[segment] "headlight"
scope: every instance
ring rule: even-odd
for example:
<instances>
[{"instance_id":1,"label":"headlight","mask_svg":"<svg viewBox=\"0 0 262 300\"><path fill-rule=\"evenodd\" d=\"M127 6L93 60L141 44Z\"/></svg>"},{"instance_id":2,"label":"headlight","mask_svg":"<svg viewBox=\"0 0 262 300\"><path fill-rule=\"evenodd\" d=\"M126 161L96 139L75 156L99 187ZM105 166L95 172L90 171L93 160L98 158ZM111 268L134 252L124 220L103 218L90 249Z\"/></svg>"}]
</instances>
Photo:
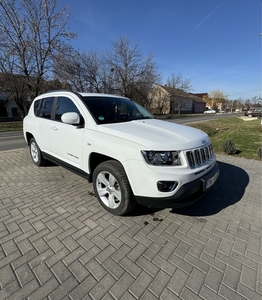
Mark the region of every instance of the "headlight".
<instances>
[{"instance_id":1,"label":"headlight","mask_svg":"<svg viewBox=\"0 0 262 300\"><path fill-rule=\"evenodd\" d=\"M152 165L163 166L179 166L181 165L181 161L179 155L179 151L154 151L150 150L152 151L142 151L143 156L148 164Z\"/></svg>"}]
</instances>

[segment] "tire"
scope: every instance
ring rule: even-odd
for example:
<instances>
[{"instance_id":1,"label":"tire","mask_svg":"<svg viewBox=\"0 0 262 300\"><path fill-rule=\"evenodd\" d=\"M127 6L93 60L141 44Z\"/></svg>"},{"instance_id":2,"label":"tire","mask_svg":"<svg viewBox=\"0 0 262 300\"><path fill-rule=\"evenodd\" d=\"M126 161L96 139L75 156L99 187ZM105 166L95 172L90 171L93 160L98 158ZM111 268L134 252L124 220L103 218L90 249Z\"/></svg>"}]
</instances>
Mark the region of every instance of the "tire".
<instances>
[{"instance_id":1,"label":"tire","mask_svg":"<svg viewBox=\"0 0 262 300\"><path fill-rule=\"evenodd\" d=\"M122 166L118 161L111 160L102 163L97 166L94 172L93 177L93 185L96 196L104 209L113 214L119 216L124 215L132 209L133 209L136 203L134 196L127 177L125 172Z\"/></svg>"},{"instance_id":2,"label":"tire","mask_svg":"<svg viewBox=\"0 0 262 300\"><path fill-rule=\"evenodd\" d=\"M42 153L34 138L31 138L29 142L30 155L35 165L40 166L42 166L46 164L46 160L43 158Z\"/></svg>"}]
</instances>

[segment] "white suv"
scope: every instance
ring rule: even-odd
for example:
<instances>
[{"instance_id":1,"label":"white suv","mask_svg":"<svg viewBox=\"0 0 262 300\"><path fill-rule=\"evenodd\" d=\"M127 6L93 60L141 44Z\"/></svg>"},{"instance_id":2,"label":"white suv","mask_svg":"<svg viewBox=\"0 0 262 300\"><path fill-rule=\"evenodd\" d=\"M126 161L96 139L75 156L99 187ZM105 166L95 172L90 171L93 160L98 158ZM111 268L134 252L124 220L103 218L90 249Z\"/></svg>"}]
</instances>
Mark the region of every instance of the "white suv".
<instances>
[{"instance_id":1,"label":"white suv","mask_svg":"<svg viewBox=\"0 0 262 300\"><path fill-rule=\"evenodd\" d=\"M65 91L54 91L38 96L33 102L23 124L24 136L29 146L32 159L35 164L39 166L45 164L46 160L52 161L85 177L89 182L93 182L94 191L102 206L108 211L116 215L123 215L132 209L136 203L152 207L165 208L171 208L189 205L195 201L214 184L220 174L216 161L211 142L206 133L189 127L155 119L151 114L142 107L129 99L113 95L86 93L76 93Z\"/></svg>"}]
</instances>

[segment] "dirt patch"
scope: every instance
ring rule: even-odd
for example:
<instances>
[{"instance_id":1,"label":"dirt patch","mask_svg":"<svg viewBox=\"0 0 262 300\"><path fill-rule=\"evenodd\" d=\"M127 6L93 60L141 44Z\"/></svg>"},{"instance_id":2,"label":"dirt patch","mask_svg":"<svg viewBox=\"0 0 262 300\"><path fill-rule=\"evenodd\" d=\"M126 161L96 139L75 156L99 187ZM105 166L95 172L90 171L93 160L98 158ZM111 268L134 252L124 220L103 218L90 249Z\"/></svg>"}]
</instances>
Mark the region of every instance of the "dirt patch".
<instances>
[{"instance_id":1,"label":"dirt patch","mask_svg":"<svg viewBox=\"0 0 262 300\"><path fill-rule=\"evenodd\" d=\"M250 121L257 120L257 117L253 117L241 116L243 117L238 117L241 119L245 121Z\"/></svg>"}]
</instances>

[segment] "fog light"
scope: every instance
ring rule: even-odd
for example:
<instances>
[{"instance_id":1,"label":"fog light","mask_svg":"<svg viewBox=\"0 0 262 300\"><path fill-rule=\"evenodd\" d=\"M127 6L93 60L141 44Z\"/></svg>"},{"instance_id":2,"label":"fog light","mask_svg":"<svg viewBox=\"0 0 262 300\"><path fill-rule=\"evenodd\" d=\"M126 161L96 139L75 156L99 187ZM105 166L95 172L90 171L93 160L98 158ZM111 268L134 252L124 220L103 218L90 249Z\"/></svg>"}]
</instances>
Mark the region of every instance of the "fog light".
<instances>
[{"instance_id":1,"label":"fog light","mask_svg":"<svg viewBox=\"0 0 262 300\"><path fill-rule=\"evenodd\" d=\"M174 191L178 184L178 182L174 181L158 181L157 184L158 190L161 192L170 192Z\"/></svg>"}]
</instances>

